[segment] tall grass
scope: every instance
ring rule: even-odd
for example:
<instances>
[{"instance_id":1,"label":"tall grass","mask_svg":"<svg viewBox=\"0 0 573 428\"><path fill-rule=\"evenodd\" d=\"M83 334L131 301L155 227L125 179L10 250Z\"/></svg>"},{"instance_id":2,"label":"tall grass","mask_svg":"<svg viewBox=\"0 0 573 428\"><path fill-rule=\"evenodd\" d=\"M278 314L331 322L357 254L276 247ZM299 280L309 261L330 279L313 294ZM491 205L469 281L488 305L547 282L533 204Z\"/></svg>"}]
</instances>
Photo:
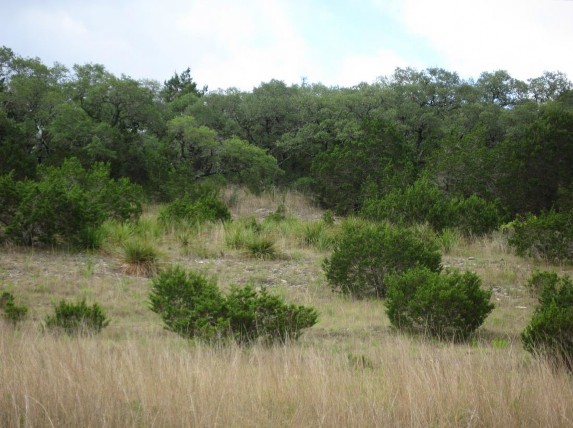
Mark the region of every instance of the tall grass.
<instances>
[{"instance_id":1,"label":"tall grass","mask_svg":"<svg viewBox=\"0 0 573 428\"><path fill-rule=\"evenodd\" d=\"M327 288L320 263L335 241L341 223L326 224L319 211L296 193L253 195L239 188L233 195L233 222L167 229L156 226L159 207L148 209L139 223L105 223L104 252L77 254L0 246L0 291L8 290L29 307L29 317L16 329L0 318L0 426L238 426L478 426L497 427L573 425L573 378L524 352L518 336L532 316L534 301L523 285L536 265L511 253L502 234L472 239L452 233L441 236L446 266L476 271L493 291L496 307L473 344L443 344L397 335L391 332L382 301L344 299ZM222 288L251 282L270 288L294 303L315 306L320 314L319 324L305 332L299 343L269 348L206 347L194 345L163 330L159 319L148 309L149 279L123 274L118 264L125 262L120 249L131 241L150 244L164 263L176 263L218 277ZM41 335L39 325L58 300L87 298L100 302L114 322L96 337L75 338ZM247 243L260 236L272 240L280 258L263 260L245 257ZM287 218L280 221L265 221L265 217L285 203ZM552 266L561 274L573 274L568 266ZM290 257L299 251L301 258Z\"/></svg>"},{"instance_id":2,"label":"tall grass","mask_svg":"<svg viewBox=\"0 0 573 428\"><path fill-rule=\"evenodd\" d=\"M389 335L379 346L375 354L355 357L302 346L242 349L235 347L213 348L187 346L181 339L154 339L153 344L131 339L118 342L103 341L92 338L76 339L15 335L3 330L0 334L0 406L3 426L299 426L311 427L316 426L477 426L500 427L535 426L570 426L573 416L573 390L570 378L563 373L552 371L545 363L523 358L521 352L475 349L450 345L439 348Z\"/></svg>"}]
</instances>

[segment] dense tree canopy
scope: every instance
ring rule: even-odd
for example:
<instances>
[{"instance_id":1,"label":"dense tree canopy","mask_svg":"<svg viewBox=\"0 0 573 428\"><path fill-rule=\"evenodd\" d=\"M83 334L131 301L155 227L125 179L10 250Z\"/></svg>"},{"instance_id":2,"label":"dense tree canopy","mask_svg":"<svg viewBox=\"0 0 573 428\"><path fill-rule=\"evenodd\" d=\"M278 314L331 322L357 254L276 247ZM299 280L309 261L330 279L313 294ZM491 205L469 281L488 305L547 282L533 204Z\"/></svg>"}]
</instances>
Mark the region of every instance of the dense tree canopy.
<instances>
[{"instance_id":1,"label":"dense tree canopy","mask_svg":"<svg viewBox=\"0 0 573 428\"><path fill-rule=\"evenodd\" d=\"M372 83L348 88L305 83L290 85L272 79L247 92L232 88L209 92L205 86L200 90L189 68L162 82L134 80L128 76L115 76L99 64L76 65L70 70L60 64L47 65L37 58L23 58L5 46L0 49L0 176L12 172L14 179L35 178L39 165L60 166L67 158L76 157L85 168L101 161L109 165L112 178L125 177L143 186L153 198L175 186L180 189L213 176L260 190L269 185L290 186L310 192L325 206L343 213L358 212L366 202L412 186L421 177L432 182L448 198L468 198L474 195L497 205L509 215L573 208L573 88L565 74L555 71L522 81L501 70L483 72L476 80L464 80L454 72L436 68L423 70L402 67Z\"/></svg>"}]
</instances>

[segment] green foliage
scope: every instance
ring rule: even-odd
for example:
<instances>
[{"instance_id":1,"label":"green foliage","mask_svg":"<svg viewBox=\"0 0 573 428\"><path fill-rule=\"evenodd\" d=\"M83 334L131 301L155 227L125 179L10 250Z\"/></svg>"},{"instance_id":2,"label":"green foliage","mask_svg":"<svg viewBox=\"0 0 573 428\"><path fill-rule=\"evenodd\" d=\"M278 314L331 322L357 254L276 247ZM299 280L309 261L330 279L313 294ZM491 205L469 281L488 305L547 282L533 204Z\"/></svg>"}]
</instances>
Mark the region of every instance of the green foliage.
<instances>
[{"instance_id":1,"label":"green foliage","mask_svg":"<svg viewBox=\"0 0 573 428\"><path fill-rule=\"evenodd\" d=\"M499 208L512 214L538 213L554 208L570 210L573 205L573 109L572 85L562 73L548 72L523 82L501 70L482 73L476 81L462 80L456 73L437 68L421 70L403 67L371 84L364 83L349 88L308 83L288 85L278 80L264 82L249 92L232 88L209 92L198 87L188 68L163 83L115 76L99 64L76 65L68 71L60 63L49 67L36 58L22 58L7 48L0 48L2 55L0 75L0 176L12 172L15 180L35 178L37 166L60 166L65 158L76 157L86 167L101 162L109 163L111 178L126 177L162 201L171 201L199 182L217 180L244 185L257 192L278 183L312 194L321 204L340 213L358 213L367 199L407 189L420 176L432 177L452 197L465 198L452 205L430 204L434 193L421 194L414 212L401 211L416 219L404 219L406 225L422 217L437 229L459 227L467 234L482 234L493 228L497 218L489 201L499 201ZM10 239L59 242L62 236L29 237L31 225L24 218ZM47 212L46 203L31 189L26 199L19 197L20 202ZM83 246L96 246L95 227L75 239ZM465 201L474 195L489 202ZM1 219L0 233L5 235L6 221ZM109 198L110 206L124 200ZM51 234L45 224L40 235ZM62 198L55 187L50 195ZM390 203L389 210L402 206Z\"/></svg>"},{"instance_id":2,"label":"green foliage","mask_svg":"<svg viewBox=\"0 0 573 428\"><path fill-rule=\"evenodd\" d=\"M227 325L224 296L220 292L215 282L200 274L191 271L187 272L178 266L159 273L152 281L152 289L150 296L151 310L160 315L167 329L187 338L198 338L206 341L219 339L225 332Z\"/></svg>"},{"instance_id":3,"label":"green foliage","mask_svg":"<svg viewBox=\"0 0 573 428\"><path fill-rule=\"evenodd\" d=\"M337 231L331 224L323 221L318 221L304 224L302 230L302 241L305 246L313 247L321 251L331 250L335 247L337 240Z\"/></svg>"},{"instance_id":4,"label":"green foliage","mask_svg":"<svg viewBox=\"0 0 573 428\"><path fill-rule=\"evenodd\" d=\"M54 307L56 313L47 317L45 321L46 328L57 332L62 331L69 335L90 335L99 333L102 329L108 325L110 321L107 317L103 309L99 304L95 303L90 307L86 303L84 298L82 301L75 303L70 303L62 299L59 304Z\"/></svg>"},{"instance_id":5,"label":"green foliage","mask_svg":"<svg viewBox=\"0 0 573 428\"><path fill-rule=\"evenodd\" d=\"M188 272L179 267L174 267L159 274L152 280L152 290L150 294L151 309L160 315L167 328L187 338L195 338L207 341L231 339L239 343L249 343L259 340L265 343L284 342L289 339L297 339L304 328L312 327L317 321L317 312L312 308L286 304L280 297L269 294L266 290L257 291L249 285L243 288L233 287L227 297L220 292L215 282L198 273Z\"/></svg>"},{"instance_id":6,"label":"green foliage","mask_svg":"<svg viewBox=\"0 0 573 428\"><path fill-rule=\"evenodd\" d=\"M378 220L386 220L399 225L404 225L421 224L427 222L438 231L447 226L451 226L453 222L453 214L451 208L445 196L436 185L425 179L419 179L414 184L403 189L397 189L388 193L382 199L375 199L367 201L362 211L362 215L368 218Z\"/></svg>"},{"instance_id":7,"label":"green foliage","mask_svg":"<svg viewBox=\"0 0 573 428\"><path fill-rule=\"evenodd\" d=\"M497 229L503 221L503 217L498 208L497 204L485 200L475 195L472 195L466 198L453 198L449 201L454 217L451 227L455 227L467 235L484 235Z\"/></svg>"},{"instance_id":8,"label":"green foliage","mask_svg":"<svg viewBox=\"0 0 573 428\"><path fill-rule=\"evenodd\" d=\"M322 216L322 219L323 223L329 226L333 225L335 221L334 212L331 210L325 210Z\"/></svg>"},{"instance_id":9,"label":"green foliage","mask_svg":"<svg viewBox=\"0 0 573 428\"><path fill-rule=\"evenodd\" d=\"M3 292L0 296L0 309L3 313L3 316L15 325L17 322L22 321L26 316L29 309L25 306L20 306L16 305L14 296L8 292Z\"/></svg>"},{"instance_id":10,"label":"green foliage","mask_svg":"<svg viewBox=\"0 0 573 428\"><path fill-rule=\"evenodd\" d=\"M352 134L342 142L330 146L327 150L317 154L312 163L312 173L315 185L315 191L321 204L339 213L346 214L359 211L367 196L370 187L374 187L380 192L386 192L404 182L408 182L411 177L411 151L406 144L402 135L395 124L389 121L381 120L366 120L356 121L351 125L353 129L346 130Z\"/></svg>"},{"instance_id":11,"label":"green foliage","mask_svg":"<svg viewBox=\"0 0 573 428\"><path fill-rule=\"evenodd\" d=\"M402 273L394 274L388 278L388 292L386 301L387 313L391 323L397 328L408 331L422 332L438 338L455 340L466 339L481 325L487 316L493 309L494 305L490 303L491 292L484 291L480 288L481 280L475 273L469 272L462 273L457 272L441 274L423 267L417 267Z\"/></svg>"},{"instance_id":12,"label":"green foliage","mask_svg":"<svg viewBox=\"0 0 573 428\"><path fill-rule=\"evenodd\" d=\"M0 227L8 238L25 245L46 244L52 245L67 244L83 248L97 246L101 241L97 230L105 220L110 218L124 220L137 218L141 213L142 194L139 187L132 184L126 179L114 180L109 178L109 166L102 164L95 164L90 170L84 170L77 159L68 159L58 168L53 167L39 168L39 181L28 180L20 182L14 181L11 175L0 177L0 200L6 204L0 219Z\"/></svg>"},{"instance_id":13,"label":"green foliage","mask_svg":"<svg viewBox=\"0 0 573 428\"><path fill-rule=\"evenodd\" d=\"M535 271L528 280L524 286L535 296L540 297L545 290L552 290L559 281L559 277L555 272L541 271Z\"/></svg>"},{"instance_id":14,"label":"green foliage","mask_svg":"<svg viewBox=\"0 0 573 428\"><path fill-rule=\"evenodd\" d=\"M266 344L270 344L275 342L284 343L289 340L297 340L304 329L313 326L318 320L317 312L312 308L300 305L286 304L281 297L269 294L267 290L256 291L251 285L240 288L236 287L232 288L226 299L227 314L231 333L236 341L240 343L249 343L259 340Z\"/></svg>"},{"instance_id":15,"label":"green foliage","mask_svg":"<svg viewBox=\"0 0 573 428\"><path fill-rule=\"evenodd\" d=\"M509 244L515 248L518 255L527 256L545 259L552 262L563 262L573 260L573 210L568 212L560 213L552 210L541 214L539 216L529 215L524 219L519 219L513 222L513 233L509 240Z\"/></svg>"},{"instance_id":16,"label":"green foliage","mask_svg":"<svg viewBox=\"0 0 573 428\"><path fill-rule=\"evenodd\" d=\"M410 225L428 222L435 230L440 231L446 228L457 228L465 234L482 235L496 229L502 221L496 205L474 195L467 198L450 198L426 178L421 178L412 185L403 189L398 189L386 194L381 198L368 200L361 212L367 218L378 220L386 220L399 225Z\"/></svg>"},{"instance_id":17,"label":"green foliage","mask_svg":"<svg viewBox=\"0 0 573 428\"><path fill-rule=\"evenodd\" d=\"M245 246L250 256L256 258L265 260L277 258L277 251L275 246L275 242L271 239L267 237L255 235L251 236L249 240L245 242Z\"/></svg>"},{"instance_id":18,"label":"green foliage","mask_svg":"<svg viewBox=\"0 0 573 428\"><path fill-rule=\"evenodd\" d=\"M220 200L218 196L211 194L206 194L196 198L188 196L177 199L168 204L161 212L159 218L160 222L165 225L174 224L185 222L189 224L198 224L210 221L212 222L219 221L227 221L231 219L231 214L224 202Z\"/></svg>"},{"instance_id":19,"label":"green foliage","mask_svg":"<svg viewBox=\"0 0 573 428\"><path fill-rule=\"evenodd\" d=\"M265 219L265 221L272 222L279 222L283 221L287 219L287 215L286 206L282 203L280 204L279 204L276 210L268 215Z\"/></svg>"},{"instance_id":20,"label":"green foliage","mask_svg":"<svg viewBox=\"0 0 573 428\"><path fill-rule=\"evenodd\" d=\"M567 276L560 277L548 272L538 272L529 279L531 283L542 286L538 305L529 324L522 333L521 338L525 349L530 352L541 354L553 362L559 364L563 364L573 371L573 281Z\"/></svg>"},{"instance_id":21,"label":"green foliage","mask_svg":"<svg viewBox=\"0 0 573 428\"><path fill-rule=\"evenodd\" d=\"M441 257L435 242L421 239L412 230L399 227L394 227L385 223L372 224L359 221L343 223L342 235L337 243L331 257L323 262L323 266L328 282L334 290L360 298L371 296L385 297L387 291L386 276L393 273L403 272L416 266L423 266L434 272L441 271Z\"/></svg>"}]
</instances>

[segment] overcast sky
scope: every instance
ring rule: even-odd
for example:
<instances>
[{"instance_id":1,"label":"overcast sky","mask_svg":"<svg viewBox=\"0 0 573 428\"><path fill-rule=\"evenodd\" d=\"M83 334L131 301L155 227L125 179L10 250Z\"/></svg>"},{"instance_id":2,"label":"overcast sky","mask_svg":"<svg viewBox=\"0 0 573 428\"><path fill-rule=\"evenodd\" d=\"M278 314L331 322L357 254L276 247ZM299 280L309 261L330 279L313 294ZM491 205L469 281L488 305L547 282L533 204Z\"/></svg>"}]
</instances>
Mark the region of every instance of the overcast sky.
<instances>
[{"instance_id":1,"label":"overcast sky","mask_svg":"<svg viewBox=\"0 0 573 428\"><path fill-rule=\"evenodd\" d=\"M190 66L194 81L211 89L235 87L248 90L274 78L290 83L300 83L303 77L312 83L321 82L327 85L352 86L363 81L371 83L379 76L391 74L396 67L439 67L458 72L463 78L476 77L483 71L507 70L512 76L523 80L541 75L543 71L563 71L573 80L573 1L561 0L288 0L1 0L0 43L23 57L38 57L50 66L56 61L70 67L74 64L99 63L118 76L124 74L137 79L149 78L163 81Z\"/></svg>"}]
</instances>

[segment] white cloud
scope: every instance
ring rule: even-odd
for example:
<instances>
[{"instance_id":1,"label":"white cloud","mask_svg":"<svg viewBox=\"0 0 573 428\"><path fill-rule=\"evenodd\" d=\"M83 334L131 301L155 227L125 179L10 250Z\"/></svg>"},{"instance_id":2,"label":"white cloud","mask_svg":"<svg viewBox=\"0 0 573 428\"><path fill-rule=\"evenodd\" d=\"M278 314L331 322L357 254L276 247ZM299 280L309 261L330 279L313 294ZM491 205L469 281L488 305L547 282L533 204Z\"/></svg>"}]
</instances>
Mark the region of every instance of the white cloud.
<instances>
[{"instance_id":1,"label":"white cloud","mask_svg":"<svg viewBox=\"0 0 573 428\"><path fill-rule=\"evenodd\" d=\"M178 29L187 37L192 47L202 52L196 58L193 67L198 80L206 82L213 87L223 87L235 86L245 89L251 89L253 85L274 78L296 83L306 73L307 51L305 42L296 32L284 2L259 0L251 0L230 6L228 1L208 2L198 2L181 17L178 23Z\"/></svg>"},{"instance_id":2,"label":"white cloud","mask_svg":"<svg viewBox=\"0 0 573 428\"><path fill-rule=\"evenodd\" d=\"M431 2L411 0L405 0L402 11L404 23L410 31L427 39L431 45L441 53L447 62L444 67L458 72L463 75L476 77L480 72L501 69L506 69L515 77L523 79L539 75L545 70L561 70L573 77L573 58L566 52L573 42L573 3L564 1L508 0L484 0L477 2L470 2L455 0L435 0Z\"/></svg>"},{"instance_id":3,"label":"white cloud","mask_svg":"<svg viewBox=\"0 0 573 428\"><path fill-rule=\"evenodd\" d=\"M247 90L273 78L296 84L304 76L311 82L348 86L364 81L371 82L379 76L391 74L396 67L412 66L419 68L436 66L459 72L464 77L476 77L483 71L506 69L513 75L523 79L539 75L545 70L561 70L573 78L573 58L567 50L573 43L573 2L553 0L484 0L477 2L458 0L355 0L318 5L304 0L172 0L99 0L95 2L72 0L23 0L6 5L6 18L0 27L0 40L20 55L38 57L49 64L57 60L69 66L91 62L100 63L117 75L124 73L135 78L150 78L162 81L189 67L196 82L214 89L234 86Z\"/></svg>"},{"instance_id":4,"label":"white cloud","mask_svg":"<svg viewBox=\"0 0 573 428\"><path fill-rule=\"evenodd\" d=\"M394 51L382 49L372 55L352 55L343 59L339 72L334 78L337 83L341 86L353 86L362 82L373 83L378 77L382 76L391 75L397 67L402 67L413 66Z\"/></svg>"}]
</instances>

